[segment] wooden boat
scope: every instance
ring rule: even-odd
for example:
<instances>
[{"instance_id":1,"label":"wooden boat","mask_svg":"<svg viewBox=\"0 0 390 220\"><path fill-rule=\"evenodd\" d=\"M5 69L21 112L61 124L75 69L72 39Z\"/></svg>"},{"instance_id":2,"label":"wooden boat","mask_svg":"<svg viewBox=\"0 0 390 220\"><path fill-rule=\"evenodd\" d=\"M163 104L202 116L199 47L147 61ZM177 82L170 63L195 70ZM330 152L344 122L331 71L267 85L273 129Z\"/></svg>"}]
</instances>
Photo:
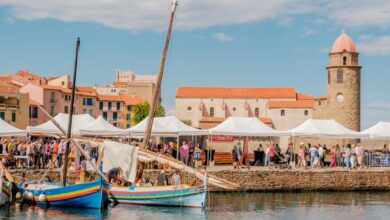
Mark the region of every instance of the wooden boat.
<instances>
[{"instance_id":1,"label":"wooden boat","mask_svg":"<svg viewBox=\"0 0 390 220\"><path fill-rule=\"evenodd\" d=\"M26 186L22 186L22 182L18 184L18 186L22 194L25 201L38 205L43 206L57 206L66 207L89 208L94 208L98 209L104 207L108 202L108 197L109 185L99 177L100 178L96 181L72 185L68 185L64 186L62 184L46 182L40 184L36 184L32 183Z\"/></svg>"},{"instance_id":2,"label":"wooden boat","mask_svg":"<svg viewBox=\"0 0 390 220\"><path fill-rule=\"evenodd\" d=\"M0 207L1 207L12 202L12 188L13 178L9 172L6 169L2 162L0 160L0 186L1 190L0 197Z\"/></svg>"},{"instance_id":3,"label":"wooden boat","mask_svg":"<svg viewBox=\"0 0 390 220\"><path fill-rule=\"evenodd\" d=\"M173 185L171 186L145 187L136 187L132 186L128 187L110 187L110 199L116 203L123 204L149 205L166 206L186 207L197 208L204 208L206 203L206 191L205 186L193 187L186 185Z\"/></svg>"}]
</instances>

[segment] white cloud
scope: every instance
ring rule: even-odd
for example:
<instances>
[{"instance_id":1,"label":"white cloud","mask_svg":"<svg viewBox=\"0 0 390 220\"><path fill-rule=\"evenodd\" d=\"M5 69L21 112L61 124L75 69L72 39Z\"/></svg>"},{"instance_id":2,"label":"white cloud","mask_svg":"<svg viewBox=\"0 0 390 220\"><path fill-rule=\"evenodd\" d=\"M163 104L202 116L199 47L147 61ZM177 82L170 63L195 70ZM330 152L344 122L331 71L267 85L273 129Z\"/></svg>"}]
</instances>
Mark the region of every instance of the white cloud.
<instances>
[{"instance_id":1,"label":"white cloud","mask_svg":"<svg viewBox=\"0 0 390 220\"><path fill-rule=\"evenodd\" d=\"M228 42L233 41L233 38L230 36L224 33L220 32L212 34L212 38L220 42Z\"/></svg>"},{"instance_id":2,"label":"white cloud","mask_svg":"<svg viewBox=\"0 0 390 220\"><path fill-rule=\"evenodd\" d=\"M359 42L357 43L359 51L365 54L370 55L386 55L390 54L390 36L385 36L375 37L372 36L364 38Z\"/></svg>"},{"instance_id":3,"label":"white cloud","mask_svg":"<svg viewBox=\"0 0 390 220\"><path fill-rule=\"evenodd\" d=\"M66 21L95 22L109 27L133 30L165 30L167 23L171 0L76 0L0 0L0 6L4 5L11 6L11 15L18 19L30 20L50 18ZM179 0L179 6L177 11L176 28L186 30L206 28L214 26L238 24L261 21L268 19L275 18L279 16L286 17L293 15L302 14L314 11L317 7L309 0L276 0L270 1L248 0L236 1L238 0Z\"/></svg>"},{"instance_id":4,"label":"white cloud","mask_svg":"<svg viewBox=\"0 0 390 220\"><path fill-rule=\"evenodd\" d=\"M257 22L271 19L280 25L289 25L294 21L296 16L316 13L311 24L318 25L327 23L346 28L377 27L385 29L390 26L390 0L319 0L315 1L309 0L274 0L270 1L252 0L179 0L179 4L175 28L183 30L202 29L207 27ZM134 30L165 30L167 23L171 0L55 0L0 0L0 6L8 6L13 17L19 19L30 20L50 18L65 21L92 22L115 28Z\"/></svg>"}]
</instances>

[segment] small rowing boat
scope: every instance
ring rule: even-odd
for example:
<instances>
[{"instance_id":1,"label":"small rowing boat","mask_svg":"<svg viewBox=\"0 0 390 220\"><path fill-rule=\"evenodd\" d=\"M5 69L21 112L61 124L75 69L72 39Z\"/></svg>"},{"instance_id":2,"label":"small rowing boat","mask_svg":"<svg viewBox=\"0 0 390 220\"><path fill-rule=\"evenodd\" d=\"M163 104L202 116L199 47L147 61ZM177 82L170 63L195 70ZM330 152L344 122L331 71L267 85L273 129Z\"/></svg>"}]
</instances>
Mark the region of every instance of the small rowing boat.
<instances>
[{"instance_id":1,"label":"small rowing boat","mask_svg":"<svg viewBox=\"0 0 390 220\"><path fill-rule=\"evenodd\" d=\"M99 209L105 206L108 201L108 197L109 185L99 177L98 181L93 181L85 183L70 185L63 186L62 184L47 182L45 182L38 184L31 183L24 186L22 182L18 184L18 186L22 194L25 201L38 205L43 206L56 206L67 207L90 208L94 208Z\"/></svg>"},{"instance_id":2,"label":"small rowing boat","mask_svg":"<svg viewBox=\"0 0 390 220\"><path fill-rule=\"evenodd\" d=\"M206 203L206 191L204 186L193 187L186 185L174 185L170 186L144 187L136 187L132 186L128 187L110 187L110 199L116 203L123 204L150 205L167 206L185 207L198 208L204 208Z\"/></svg>"}]
</instances>

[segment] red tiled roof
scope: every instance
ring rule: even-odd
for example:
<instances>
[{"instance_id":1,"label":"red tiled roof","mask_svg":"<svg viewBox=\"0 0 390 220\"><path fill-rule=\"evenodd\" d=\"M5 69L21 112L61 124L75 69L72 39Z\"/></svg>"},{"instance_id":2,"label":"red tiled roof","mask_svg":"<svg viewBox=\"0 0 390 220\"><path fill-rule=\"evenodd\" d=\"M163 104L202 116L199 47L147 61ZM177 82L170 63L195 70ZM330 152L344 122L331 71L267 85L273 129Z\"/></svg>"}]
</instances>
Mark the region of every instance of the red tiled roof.
<instances>
[{"instance_id":1,"label":"red tiled roof","mask_svg":"<svg viewBox=\"0 0 390 220\"><path fill-rule=\"evenodd\" d=\"M7 75L3 76L0 76L0 80L3 81L11 82L12 80L11 76Z\"/></svg>"},{"instance_id":2,"label":"red tiled roof","mask_svg":"<svg viewBox=\"0 0 390 220\"><path fill-rule=\"evenodd\" d=\"M264 123L267 124L272 124L273 123L271 118L263 117L258 118Z\"/></svg>"},{"instance_id":3,"label":"red tiled roof","mask_svg":"<svg viewBox=\"0 0 390 220\"><path fill-rule=\"evenodd\" d=\"M120 94L120 98L123 100L126 105L137 105L143 103L144 101L141 97L137 96L132 96L124 94Z\"/></svg>"},{"instance_id":4,"label":"red tiled roof","mask_svg":"<svg viewBox=\"0 0 390 220\"><path fill-rule=\"evenodd\" d=\"M326 96L322 96L315 99L316 100L326 100L328 98Z\"/></svg>"},{"instance_id":5,"label":"red tiled roof","mask_svg":"<svg viewBox=\"0 0 390 220\"><path fill-rule=\"evenodd\" d=\"M118 96L112 95L98 95L98 100L101 101L112 101L121 102L123 101L119 95Z\"/></svg>"},{"instance_id":6,"label":"red tiled roof","mask_svg":"<svg viewBox=\"0 0 390 220\"><path fill-rule=\"evenodd\" d=\"M295 89L290 87L278 88L239 88L217 87L180 87L177 89L176 96L178 98L287 98L296 99L296 94Z\"/></svg>"},{"instance_id":7,"label":"red tiled roof","mask_svg":"<svg viewBox=\"0 0 390 220\"><path fill-rule=\"evenodd\" d=\"M79 92L94 93L96 92L96 89L94 87L80 86L81 87L77 87L77 91Z\"/></svg>"},{"instance_id":8,"label":"red tiled roof","mask_svg":"<svg viewBox=\"0 0 390 220\"><path fill-rule=\"evenodd\" d=\"M36 105L34 106L42 105L37 101L35 100L30 98L29 101L29 105Z\"/></svg>"},{"instance_id":9,"label":"red tiled roof","mask_svg":"<svg viewBox=\"0 0 390 220\"><path fill-rule=\"evenodd\" d=\"M127 85L130 83L126 82L114 82L111 84L116 85Z\"/></svg>"},{"instance_id":10,"label":"red tiled roof","mask_svg":"<svg viewBox=\"0 0 390 220\"><path fill-rule=\"evenodd\" d=\"M43 89L54 90L61 91L65 93L71 93L72 90L71 89L60 86L46 85L40 85Z\"/></svg>"},{"instance_id":11,"label":"red tiled roof","mask_svg":"<svg viewBox=\"0 0 390 220\"><path fill-rule=\"evenodd\" d=\"M29 72L26 70L21 70L16 73L14 74L21 77L29 77L34 80L43 80L44 78L36 74Z\"/></svg>"},{"instance_id":12,"label":"red tiled roof","mask_svg":"<svg viewBox=\"0 0 390 220\"><path fill-rule=\"evenodd\" d=\"M223 117L203 117L199 122L203 123L207 123L205 122L210 123L210 122L213 123L220 123L224 121L226 119Z\"/></svg>"},{"instance_id":13,"label":"red tiled roof","mask_svg":"<svg viewBox=\"0 0 390 220\"><path fill-rule=\"evenodd\" d=\"M315 97L302 93L297 93L297 100L315 100Z\"/></svg>"},{"instance_id":14,"label":"red tiled roof","mask_svg":"<svg viewBox=\"0 0 390 220\"><path fill-rule=\"evenodd\" d=\"M6 81L0 81L0 92L9 93L18 93L19 91L19 87L14 85L13 84Z\"/></svg>"},{"instance_id":15,"label":"red tiled roof","mask_svg":"<svg viewBox=\"0 0 390 220\"><path fill-rule=\"evenodd\" d=\"M297 101L270 101L267 103L267 107L270 108L314 108L314 100L299 100Z\"/></svg>"}]
</instances>

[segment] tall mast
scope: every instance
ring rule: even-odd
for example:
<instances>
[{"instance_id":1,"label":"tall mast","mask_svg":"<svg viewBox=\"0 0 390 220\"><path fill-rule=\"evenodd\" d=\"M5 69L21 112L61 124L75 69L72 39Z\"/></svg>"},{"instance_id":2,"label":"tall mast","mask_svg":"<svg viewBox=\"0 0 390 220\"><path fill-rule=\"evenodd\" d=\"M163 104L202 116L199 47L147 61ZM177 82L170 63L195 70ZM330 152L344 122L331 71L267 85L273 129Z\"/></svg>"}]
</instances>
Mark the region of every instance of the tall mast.
<instances>
[{"instance_id":1,"label":"tall mast","mask_svg":"<svg viewBox=\"0 0 390 220\"><path fill-rule=\"evenodd\" d=\"M78 54L80 46L80 38L77 39L76 47L76 51L74 67L73 79L72 92L70 107L70 111L68 124L67 137L67 142L65 154L64 168L63 171L63 184L65 187L67 180L67 176L68 160L70 148L70 140L72 132L72 123L74 108L75 93L76 87L77 68L78 60Z\"/></svg>"},{"instance_id":2,"label":"tall mast","mask_svg":"<svg viewBox=\"0 0 390 220\"><path fill-rule=\"evenodd\" d=\"M172 29L175 14L178 3L177 0L173 0L172 4L172 8L170 16L168 29L165 42L165 45L162 52L158 75L157 78L156 87L153 93L153 97L148 117L147 125L142 145L145 149L150 138L155 112L158 106L161 88L161 84L164 70L165 66L166 58L170 40Z\"/></svg>"}]
</instances>

